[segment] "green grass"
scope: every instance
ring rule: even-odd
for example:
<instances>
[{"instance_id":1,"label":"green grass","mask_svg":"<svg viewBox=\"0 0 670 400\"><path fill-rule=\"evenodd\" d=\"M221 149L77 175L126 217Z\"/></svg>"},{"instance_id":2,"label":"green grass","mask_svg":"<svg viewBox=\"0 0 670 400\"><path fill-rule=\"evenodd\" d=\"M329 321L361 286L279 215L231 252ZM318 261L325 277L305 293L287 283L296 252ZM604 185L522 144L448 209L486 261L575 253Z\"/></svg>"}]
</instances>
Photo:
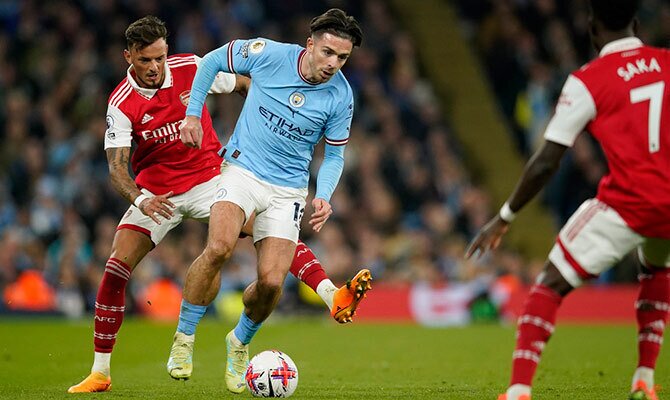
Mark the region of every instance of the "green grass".
<instances>
[{"instance_id":1,"label":"green grass","mask_svg":"<svg viewBox=\"0 0 670 400\"><path fill-rule=\"evenodd\" d=\"M385 325L357 324L342 326L320 319L282 319L265 324L252 343L252 355L264 349L276 348L289 354L298 365L300 380L294 399L494 399L507 385L514 334L512 327L484 326L443 329L425 328L412 325ZM68 322L56 320L4 319L0 323L0 399L64 399L73 397L91 399L184 399L251 398L250 394L233 395L226 392L223 379L225 356L224 336L232 325L211 319L204 321L199 328L194 357L195 365L193 378L186 382L173 381L166 373L165 365L175 325L128 319L122 328L112 360L113 391L101 394L67 395L65 390L88 374L92 361L92 322ZM635 326L582 326L560 325L546 350L535 381L534 399L625 399L636 358ZM669 359L664 352L658 362L657 383L670 388Z\"/></svg>"}]
</instances>

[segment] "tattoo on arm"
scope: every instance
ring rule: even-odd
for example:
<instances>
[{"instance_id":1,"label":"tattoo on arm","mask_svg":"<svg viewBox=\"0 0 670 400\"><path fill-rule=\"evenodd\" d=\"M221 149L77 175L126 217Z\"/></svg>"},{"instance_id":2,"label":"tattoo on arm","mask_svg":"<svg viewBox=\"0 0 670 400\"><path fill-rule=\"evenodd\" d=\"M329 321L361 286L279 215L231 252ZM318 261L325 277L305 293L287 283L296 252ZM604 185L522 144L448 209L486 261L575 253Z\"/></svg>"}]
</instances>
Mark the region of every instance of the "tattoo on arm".
<instances>
[{"instance_id":1,"label":"tattoo on arm","mask_svg":"<svg viewBox=\"0 0 670 400\"><path fill-rule=\"evenodd\" d=\"M128 171L130 151L130 147L123 147L119 148L110 148L106 150L111 183L115 190L129 202L132 204L135 198L141 194L135 183L131 177Z\"/></svg>"}]
</instances>

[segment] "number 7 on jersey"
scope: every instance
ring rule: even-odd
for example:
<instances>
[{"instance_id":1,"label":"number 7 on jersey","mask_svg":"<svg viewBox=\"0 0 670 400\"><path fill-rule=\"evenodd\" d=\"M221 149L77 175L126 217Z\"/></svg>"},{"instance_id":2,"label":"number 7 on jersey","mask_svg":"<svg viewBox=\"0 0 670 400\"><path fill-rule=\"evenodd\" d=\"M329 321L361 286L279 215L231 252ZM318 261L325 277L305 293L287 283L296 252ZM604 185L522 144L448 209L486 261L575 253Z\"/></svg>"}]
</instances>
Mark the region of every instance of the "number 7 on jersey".
<instances>
[{"instance_id":1,"label":"number 7 on jersey","mask_svg":"<svg viewBox=\"0 0 670 400\"><path fill-rule=\"evenodd\" d=\"M654 153L660 151L660 122L664 89L664 83L662 81L632 89L630 92L630 100L633 104L649 100L648 128L649 144L649 152Z\"/></svg>"}]
</instances>

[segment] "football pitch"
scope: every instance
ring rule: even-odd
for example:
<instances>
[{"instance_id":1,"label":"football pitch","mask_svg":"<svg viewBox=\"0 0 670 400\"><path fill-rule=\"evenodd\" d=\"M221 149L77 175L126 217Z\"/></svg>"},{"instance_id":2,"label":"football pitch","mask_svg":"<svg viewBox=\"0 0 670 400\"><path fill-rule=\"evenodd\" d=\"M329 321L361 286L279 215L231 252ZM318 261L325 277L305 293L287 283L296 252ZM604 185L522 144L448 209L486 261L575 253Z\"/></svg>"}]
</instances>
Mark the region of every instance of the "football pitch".
<instances>
[{"instance_id":1,"label":"football pitch","mask_svg":"<svg viewBox=\"0 0 670 400\"><path fill-rule=\"evenodd\" d=\"M278 349L292 356L299 369L299 384L293 399L493 399L506 387L515 332L510 326L479 325L462 328L426 328L413 325L356 323L344 326L319 318L277 319L265 324L252 343L251 355L266 349ZM208 318L198 328L194 359L194 374L190 381L173 381L164 368L176 324L160 324L137 319L127 319L122 327L112 359L113 389L106 393L68 395L65 390L86 376L92 364L92 321L76 322L39 319L12 319L4 317L0 320L0 399L185 399L252 398L249 393L234 395L227 392L223 380L225 357L224 336L233 325ZM534 399L626 399L636 358L635 326L631 325L560 325L546 350L535 381ZM670 388L668 351L662 351L658 364L656 383Z\"/></svg>"}]
</instances>

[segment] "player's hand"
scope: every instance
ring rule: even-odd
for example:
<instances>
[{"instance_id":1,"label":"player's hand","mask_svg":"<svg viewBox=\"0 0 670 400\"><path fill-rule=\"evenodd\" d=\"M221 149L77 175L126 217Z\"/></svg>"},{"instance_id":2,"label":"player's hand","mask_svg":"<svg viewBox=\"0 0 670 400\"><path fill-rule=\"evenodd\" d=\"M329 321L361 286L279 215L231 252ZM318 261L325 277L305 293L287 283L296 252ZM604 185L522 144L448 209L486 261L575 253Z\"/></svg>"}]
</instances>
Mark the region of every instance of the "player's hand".
<instances>
[{"instance_id":1,"label":"player's hand","mask_svg":"<svg viewBox=\"0 0 670 400\"><path fill-rule=\"evenodd\" d=\"M496 215L493 219L488 222L478 233L474 239L470 243L465 254L465 258L468 259L477 253L477 259L488 250L495 250L500 245L502 237L509 230L509 223L501 219L500 215Z\"/></svg>"},{"instance_id":2,"label":"player's hand","mask_svg":"<svg viewBox=\"0 0 670 400\"><path fill-rule=\"evenodd\" d=\"M180 134L181 140L187 147L196 148L201 148L203 133L200 118L193 116L186 116L182 121L180 125Z\"/></svg>"},{"instance_id":3,"label":"player's hand","mask_svg":"<svg viewBox=\"0 0 670 400\"><path fill-rule=\"evenodd\" d=\"M332 208L328 201L318 198L312 200L312 205L315 211L311 216L309 223L312 227L315 232L319 232L328 219L332 213Z\"/></svg>"},{"instance_id":4,"label":"player's hand","mask_svg":"<svg viewBox=\"0 0 670 400\"><path fill-rule=\"evenodd\" d=\"M174 215L173 210L175 206L169 199L173 194L172 190L168 193L146 198L140 203L138 208L155 222L160 225L161 223L158 216L161 216L167 220L168 220Z\"/></svg>"}]
</instances>

